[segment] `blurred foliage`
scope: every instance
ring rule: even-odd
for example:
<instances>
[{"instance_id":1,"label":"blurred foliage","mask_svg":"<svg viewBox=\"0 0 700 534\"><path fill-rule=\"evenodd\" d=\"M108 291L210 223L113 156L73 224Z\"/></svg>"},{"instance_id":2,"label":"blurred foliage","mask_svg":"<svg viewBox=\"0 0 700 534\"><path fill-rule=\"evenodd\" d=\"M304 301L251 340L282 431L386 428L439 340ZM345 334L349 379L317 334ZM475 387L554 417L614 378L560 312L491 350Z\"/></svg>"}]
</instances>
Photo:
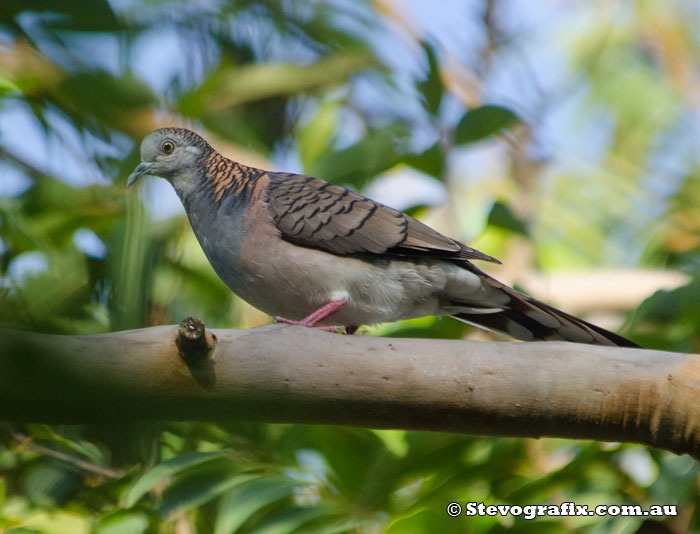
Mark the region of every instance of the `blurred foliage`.
<instances>
[{"instance_id":1,"label":"blurred foliage","mask_svg":"<svg viewBox=\"0 0 700 534\"><path fill-rule=\"evenodd\" d=\"M395 202L438 227L501 259L526 239L537 267L638 265L676 268L693 277L686 286L653 294L627 321L632 337L650 348L700 352L700 141L697 8L692 1L623 1L613 13L606 2L531 9L531 3L496 1L430 7L430 15L412 17L400 2L226 1L213 2L4 0L0 5L0 326L52 333L87 334L176 322L193 314L212 327L252 327L270 320L233 296L210 269L170 191L152 181L138 193L122 189L137 160L138 141L153 128L172 123L198 127L225 153L249 163L301 171L359 189L376 185L394 173L419 175L424 184L438 184L447 200L445 209L423 189L411 197L408 186L394 186ZM448 502L482 501L488 504L678 504L681 516L664 523L671 532L698 531L698 468L691 459L637 446L554 440L489 439L441 434L287 425L181 422L112 427L5 425L0 450L0 531L15 533L361 533L636 532L643 518L545 518L447 517ZM371 329L385 335L462 338L472 330L452 319L425 318ZM429 27L456 17L469 23L456 40Z\"/></svg>"}]
</instances>

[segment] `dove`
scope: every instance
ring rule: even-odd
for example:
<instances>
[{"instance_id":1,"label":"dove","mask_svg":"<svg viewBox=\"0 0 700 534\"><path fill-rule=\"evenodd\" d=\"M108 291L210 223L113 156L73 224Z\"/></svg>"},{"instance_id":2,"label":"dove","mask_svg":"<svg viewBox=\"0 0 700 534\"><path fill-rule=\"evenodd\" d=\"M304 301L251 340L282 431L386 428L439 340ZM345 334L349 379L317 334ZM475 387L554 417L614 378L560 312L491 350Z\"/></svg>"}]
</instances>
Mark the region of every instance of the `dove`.
<instances>
[{"instance_id":1,"label":"dove","mask_svg":"<svg viewBox=\"0 0 700 534\"><path fill-rule=\"evenodd\" d=\"M215 272L236 295L280 322L332 330L342 327L350 334L362 326L426 316L448 316L520 340L558 340L601 345L637 347L632 341L575 317L517 291L491 277L475 265L474 261L501 262L442 234L410 216L339 185L304 175L263 170L232 161L215 150L204 138L186 128L158 128L143 139L140 149L141 162L127 180L127 187L146 175L160 177L170 182L185 208L191 227Z\"/></svg>"}]
</instances>

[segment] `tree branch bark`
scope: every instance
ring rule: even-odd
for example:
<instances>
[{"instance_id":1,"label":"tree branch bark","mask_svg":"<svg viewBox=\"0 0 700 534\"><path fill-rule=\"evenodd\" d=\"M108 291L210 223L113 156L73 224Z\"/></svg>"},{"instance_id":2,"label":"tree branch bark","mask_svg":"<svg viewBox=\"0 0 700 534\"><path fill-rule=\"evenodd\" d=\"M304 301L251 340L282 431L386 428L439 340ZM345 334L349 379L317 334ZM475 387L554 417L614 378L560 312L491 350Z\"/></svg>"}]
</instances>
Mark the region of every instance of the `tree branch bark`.
<instances>
[{"instance_id":1,"label":"tree branch bark","mask_svg":"<svg viewBox=\"0 0 700 534\"><path fill-rule=\"evenodd\" d=\"M401 428L498 436L555 437L635 442L700 457L700 355L604 347L558 342L534 343L505 343L417 339L395 339L336 335L296 326L276 325L247 330L217 330L206 334L193 355L187 356L187 342L197 347L195 327L183 329L193 340L176 342L184 327L168 326L90 336L59 336L0 330L0 420L83 423L94 421L148 419L198 420L238 420L350 425L378 428Z\"/></svg>"}]
</instances>

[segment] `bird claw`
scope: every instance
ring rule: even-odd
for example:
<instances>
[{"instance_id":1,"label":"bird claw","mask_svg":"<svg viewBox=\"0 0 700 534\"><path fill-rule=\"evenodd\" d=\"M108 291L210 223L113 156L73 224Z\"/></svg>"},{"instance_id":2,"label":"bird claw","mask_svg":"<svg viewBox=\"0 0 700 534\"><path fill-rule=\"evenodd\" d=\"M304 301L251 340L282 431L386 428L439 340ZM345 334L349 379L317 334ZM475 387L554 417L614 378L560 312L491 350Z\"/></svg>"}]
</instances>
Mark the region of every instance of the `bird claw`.
<instances>
[{"instance_id":1,"label":"bird claw","mask_svg":"<svg viewBox=\"0 0 700 534\"><path fill-rule=\"evenodd\" d=\"M346 301L346 298L334 301L331 301L300 321L292 320L277 316L274 320L277 323L296 325L319 329L319 330L337 333L345 333L345 327L341 326L315 326L320 322L332 315L342 308Z\"/></svg>"},{"instance_id":2,"label":"bird claw","mask_svg":"<svg viewBox=\"0 0 700 534\"><path fill-rule=\"evenodd\" d=\"M317 326L308 322L304 320L296 321L277 316L274 318L274 322L278 324L284 324L300 326L317 329L323 331L334 333L345 333L345 327L341 326Z\"/></svg>"}]
</instances>

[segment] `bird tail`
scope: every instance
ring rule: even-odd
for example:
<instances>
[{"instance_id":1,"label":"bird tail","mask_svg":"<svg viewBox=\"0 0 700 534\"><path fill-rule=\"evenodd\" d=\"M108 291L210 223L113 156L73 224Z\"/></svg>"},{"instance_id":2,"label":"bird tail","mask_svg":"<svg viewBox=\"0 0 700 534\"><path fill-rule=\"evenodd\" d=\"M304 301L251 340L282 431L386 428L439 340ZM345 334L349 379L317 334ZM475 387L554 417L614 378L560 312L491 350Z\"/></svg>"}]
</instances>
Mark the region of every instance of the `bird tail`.
<instances>
[{"instance_id":1,"label":"bird tail","mask_svg":"<svg viewBox=\"0 0 700 534\"><path fill-rule=\"evenodd\" d=\"M517 291L482 273L484 277L483 282L502 292L509 297L508 302L502 305L498 309L488 308L481 310L472 306L465 306L469 311L452 314L452 318L523 341L544 340L551 341L556 340L598 345L641 348L639 345L621 336L564 312Z\"/></svg>"}]
</instances>

